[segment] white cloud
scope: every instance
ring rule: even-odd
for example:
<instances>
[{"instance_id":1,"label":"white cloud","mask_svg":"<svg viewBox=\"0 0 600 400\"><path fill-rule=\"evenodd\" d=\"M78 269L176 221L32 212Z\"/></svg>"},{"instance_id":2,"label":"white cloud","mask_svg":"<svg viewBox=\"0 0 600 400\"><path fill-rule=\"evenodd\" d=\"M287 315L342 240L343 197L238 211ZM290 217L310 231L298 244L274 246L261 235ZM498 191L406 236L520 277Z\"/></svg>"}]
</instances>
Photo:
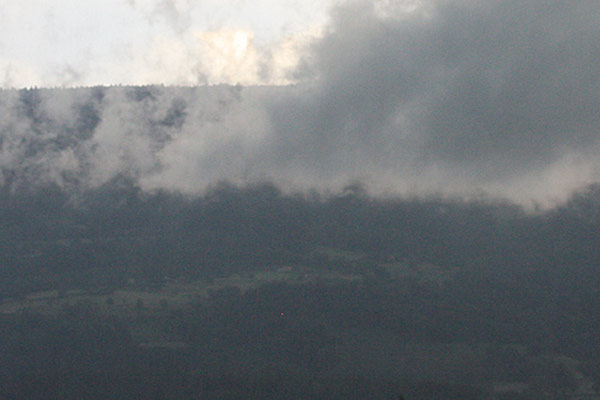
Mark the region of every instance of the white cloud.
<instances>
[{"instance_id":1,"label":"white cloud","mask_svg":"<svg viewBox=\"0 0 600 400\"><path fill-rule=\"evenodd\" d=\"M242 82L247 84L264 83L264 65L270 64L272 55L281 52L282 42L289 43L294 37L299 38L324 23L328 5L335 1L262 0L258 1L224 0L191 1L187 0L126 0L90 1L61 0L49 3L43 0L33 0L27 3L10 0L3 7L0 35L0 44L4 61L0 66L0 76L11 76L13 86L28 87L128 84L178 83L197 84L199 76L208 76L207 82ZM297 56L288 55L294 46L286 45L286 56L277 55L278 65L287 64ZM15 72L14 68L24 69L31 72ZM8 87L10 82L5 78L2 87ZM274 74L282 74L278 69Z\"/></svg>"}]
</instances>

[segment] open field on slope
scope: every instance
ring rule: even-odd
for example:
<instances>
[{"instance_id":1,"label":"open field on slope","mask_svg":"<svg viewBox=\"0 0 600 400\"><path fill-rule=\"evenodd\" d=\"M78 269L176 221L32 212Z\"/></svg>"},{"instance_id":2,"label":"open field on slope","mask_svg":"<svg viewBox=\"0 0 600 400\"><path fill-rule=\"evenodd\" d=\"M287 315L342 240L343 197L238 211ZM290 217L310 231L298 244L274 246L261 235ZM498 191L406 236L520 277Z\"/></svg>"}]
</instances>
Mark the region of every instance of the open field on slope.
<instances>
[{"instance_id":1,"label":"open field on slope","mask_svg":"<svg viewBox=\"0 0 600 400\"><path fill-rule=\"evenodd\" d=\"M285 266L272 270L259 271L242 274L233 274L227 277L204 280L186 281L182 278L167 278L159 285L139 284L131 280L127 285L121 288L100 288L92 290L72 289L61 293L57 290L52 290L32 293L23 298L17 299L9 298L0 303L0 314L7 314L25 312L38 313L52 315L56 314L66 307L73 306L84 303L96 305L103 314L115 314L120 315L143 311L143 310L157 312L180 308L191 303L206 300L210 293L226 288L238 288L242 293L252 288L256 288L269 283L285 282L291 284L301 284L316 281L335 283L340 282L358 281L362 279L361 275L331 271L316 271L312 269L299 266Z\"/></svg>"}]
</instances>

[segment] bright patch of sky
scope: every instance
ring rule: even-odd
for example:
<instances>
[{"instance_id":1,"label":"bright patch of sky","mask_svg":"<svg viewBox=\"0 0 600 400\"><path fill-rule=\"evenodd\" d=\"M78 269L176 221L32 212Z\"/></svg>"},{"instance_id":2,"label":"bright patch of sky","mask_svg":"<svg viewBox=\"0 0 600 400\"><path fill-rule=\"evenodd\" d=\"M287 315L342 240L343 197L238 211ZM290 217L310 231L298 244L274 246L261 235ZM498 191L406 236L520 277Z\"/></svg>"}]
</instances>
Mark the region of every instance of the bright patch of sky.
<instances>
[{"instance_id":1,"label":"bright patch of sky","mask_svg":"<svg viewBox=\"0 0 600 400\"><path fill-rule=\"evenodd\" d=\"M116 84L177 84L188 85L226 83L250 85L255 84L285 84L291 82L290 71L297 63L300 50L316 36L327 21L328 9L340 1L334 0L87 0L62 0L49 2L45 0L10 0L0 3L0 87L105 85Z\"/></svg>"}]
</instances>

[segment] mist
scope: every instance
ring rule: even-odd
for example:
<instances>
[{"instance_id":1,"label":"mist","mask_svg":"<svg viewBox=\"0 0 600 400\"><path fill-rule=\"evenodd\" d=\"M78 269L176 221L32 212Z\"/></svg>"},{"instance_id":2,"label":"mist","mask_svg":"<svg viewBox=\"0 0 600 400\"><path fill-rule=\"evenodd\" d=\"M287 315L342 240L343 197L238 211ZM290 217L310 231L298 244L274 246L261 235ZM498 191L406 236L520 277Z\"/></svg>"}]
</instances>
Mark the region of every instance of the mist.
<instances>
[{"instance_id":1,"label":"mist","mask_svg":"<svg viewBox=\"0 0 600 400\"><path fill-rule=\"evenodd\" d=\"M597 24L600 8L597 2L524 1L514 2L429 1L413 7L356 0L333 8L324 34L303 48L298 64L288 78L296 83L288 86L256 86L222 85L197 87L119 86L85 88L3 90L0 94L0 184L13 188L52 184L73 192L99 187L119 177L128 178L144 191L164 190L195 195L222 181L243 185L269 181L288 191L339 191L351 184L360 184L376 195L434 195L502 197L528 207L555 205L598 179L599 77L600 31Z\"/></svg>"}]
</instances>

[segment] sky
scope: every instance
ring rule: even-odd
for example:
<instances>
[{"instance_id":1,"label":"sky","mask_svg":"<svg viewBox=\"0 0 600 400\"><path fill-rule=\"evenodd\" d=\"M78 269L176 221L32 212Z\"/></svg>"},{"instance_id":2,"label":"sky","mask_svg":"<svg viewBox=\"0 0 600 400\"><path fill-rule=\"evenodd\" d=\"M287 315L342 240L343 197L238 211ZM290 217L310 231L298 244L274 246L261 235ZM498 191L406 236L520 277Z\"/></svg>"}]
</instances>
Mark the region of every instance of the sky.
<instances>
[{"instance_id":1,"label":"sky","mask_svg":"<svg viewBox=\"0 0 600 400\"><path fill-rule=\"evenodd\" d=\"M341 190L347 184L360 183L377 195L446 195L503 197L529 207L547 207L567 199L573 192L600 179L600 23L600 3L596 0L450 0L252 1L119 1L31 1L27 3L11 1L0 4L0 77L3 88L159 84L198 87L190 90L156 89L148 96L121 87L99 93L91 90L45 92L28 101L25 94L6 90L0 93L0 182L50 181L62 185L99 186L118 176L128 176L146 190L164 189L198 194L219 180L247 183L270 180L290 190ZM210 87L221 82L236 86Z\"/></svg>"},{"instance_id":2,"label":"sky","mask_svg":"<svg viewBox=\"0 0 600 400\"><path fill-rule=\"evenodd\" d=\"M83 86L117 84L146 84L189 85L222 83L261 84L276 84L289 83L284 76L286 68L294 67L296 49L318 34L326 22L328 10L337 0L61 0L57 1L35 0L22 1L8 0L0 3L0 84L4 87ZM271 64L278 63L268 76L259 72L261 62Z\"/></svg>"}]
</instances>

